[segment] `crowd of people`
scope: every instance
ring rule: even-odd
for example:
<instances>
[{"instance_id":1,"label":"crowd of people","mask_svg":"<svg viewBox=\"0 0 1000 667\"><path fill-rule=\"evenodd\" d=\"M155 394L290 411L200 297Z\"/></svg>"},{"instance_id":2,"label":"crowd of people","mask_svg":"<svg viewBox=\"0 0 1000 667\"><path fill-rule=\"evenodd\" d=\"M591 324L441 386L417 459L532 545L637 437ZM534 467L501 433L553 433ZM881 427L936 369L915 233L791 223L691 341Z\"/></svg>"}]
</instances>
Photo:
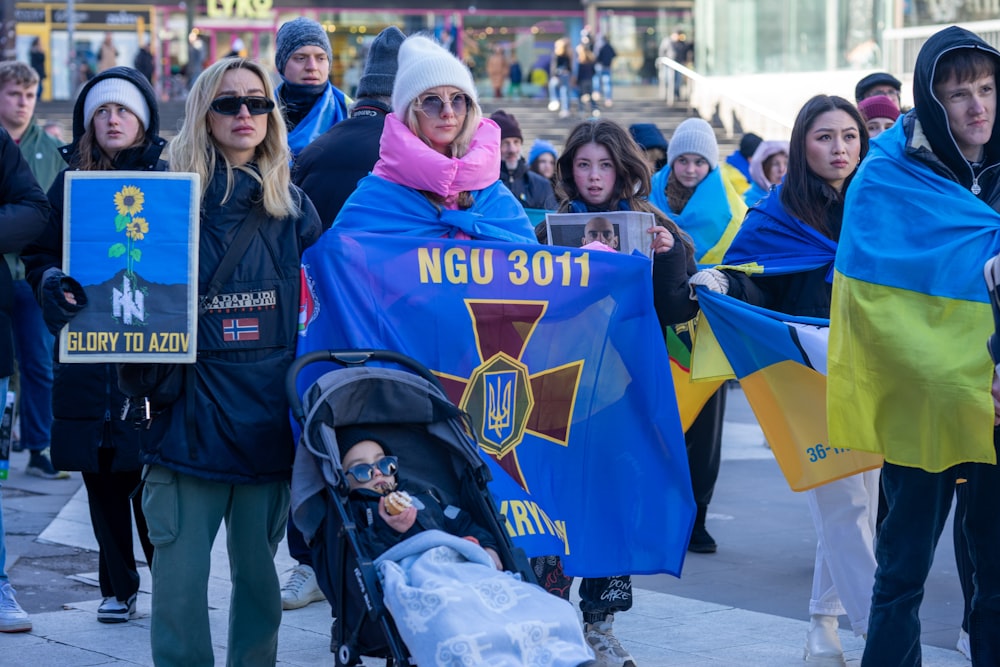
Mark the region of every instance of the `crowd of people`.
<instances>
[{"instance_id":1,"label":"crowd of people","mask_svg":"<svg viewBox=\"0 0 1000 667\"><path fill-rule=\"evenodd\" d=\"M818 94L801 107L788 140L747 135L724 161L710 123L688 118L668 138L651 122L625 127L599 115L613 104L610 74L615 53L608 39L585 32L577 46L557 40L549 69L550 110L569 116L572 84L583 120L570 129L561 149L537 137L524 158L524 135L515 115L501 110L485 117L469 67L432 39L387 28L373 41L353 101L330 82L331 47L323 27L307 17L281 25L275 41L277 87L263 65L235 53L203 69L187 96L183 126L169 146L159 135L159 111L148 72L116 65L110 39L101 49L102 71L84 84L75 102L71 142L63 147L34 121L40 77L27 63L0 62L0 242L9 270L0 269L0 396L4 396L17 354L21 446L31 452L27 472L54 480L81 471L100 553L101 623L124 623L135 615L139 578L131 541L134 526L153 576L151 643L157 665L213 664L207 597L211 543L225 521L233 577L228 649L230 665L274 665L282 612L323 600L308 545L289 514L289 481L295 449L283 385L297 345L301 255L327 230L515 243L546 242L532 211L596 214L632 210L648 214L654 309L662 327L688 327L699 311L698 291L706 289L792 316L823 318L877 350L894 346L893 331L869 320L846 279L864 274L863 262L914 272L928 254L961 243L948 269L969 284L944 293L955 298L982 290L982 265L1000 251L1000 134L994 132L1000 53L971 32L949 27L928 40L917 58L912 110L900 109L901 81L884 72L860 80L854 101ZM966 601L958 647L978 666L1000 664L1000 597L992 552L1000 539L992 511L997 490L996 440L985 419L1000 423L1000 380L987 353L984 336L961 371L969 389L952 400L975 404L978 431L944 458L923 455L950 424L952 403L934 398L953 389L926 382L927 433L906 439L876 416L858 433L830 428L842 446L884 454L885 465L804 492L817 535L805 663L845 665L838 632L840 615L865 642L864 666L920 665L918 606L936 544L956 494L955 546ZM200 178L199 292L267 291L275 307L256 311L260 335L240 342L225 336L222 322L232 309L204 307L198 317L198 361L185 369L181 394L141 430L111 417L126 401L111 363L63 364L53 355L53 337L89 303L85 288L63 269L64 182L68 171L192 171ZM712 554L720 548L705 525L719 470L727 385L722 384L684 434L697 514L687 549ZM600 665L637 666L614 633L614 617L633 607L630 573L580 581L583 641ZM924 204L923 238L888 256L870 254L896 242L870 214L890 212L893 198ZM864 356L843 333L831 342L831 420L852 401L843 369ZM4 571L5 552L0 538L0 632L22 632L32 627ZM520 90L520 66L498 46L487 65L495 98ZM397 470L381 442L346 471L371 487ZM531 568L545 591L568 600L572 580L552 554L535 558ZM393 544L412 528L415 511L391 519L374 495L384 541ZM297 566L280 578L272 560L284 535ZM955 313L911 312L914 337ZM902 365L925 366L931 344L913 337L914 354L898 355ZM614 229L582 240L618 249ZM874 367L872 383L886 385L887 367ZM951 203L976 217L955 223ZM984 312L967 308L976 332ZM768 269L751 273L732 268L757 264ZM937 277L918 280L933 295Z\"/></svg>"}]
</instances>

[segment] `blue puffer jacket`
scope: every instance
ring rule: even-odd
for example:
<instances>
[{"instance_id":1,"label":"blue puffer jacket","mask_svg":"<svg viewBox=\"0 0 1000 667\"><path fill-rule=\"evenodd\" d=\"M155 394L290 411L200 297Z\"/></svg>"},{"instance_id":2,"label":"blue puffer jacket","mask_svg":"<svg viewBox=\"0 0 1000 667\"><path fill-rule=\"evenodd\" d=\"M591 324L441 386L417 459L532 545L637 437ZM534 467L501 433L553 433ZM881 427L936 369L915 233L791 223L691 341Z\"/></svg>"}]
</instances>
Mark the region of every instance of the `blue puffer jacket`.
<instances>
[{"instance_id":1,"label":"blue puffer jacket","mask_svg":"<svg viewBox=\"0 0 1000 667\"><path fill-rule=\"evenodd\" d=\"M295 219L266 218L230 278L198 320L198 362L187 369L186 388L178 400L153 419L143 441L144 461L198 477L226 483L266 483L290 478L294 447L283 383L295 350L299 305L301 252L318 239L321 229L318 215L308 198L295 188L302 201L302 213ZM249 215L266 215L260 205L261 188L251 175L236 169L234 191L225 203L221 204L227 183L223 166L215 174L202 201L199 258L199 294L205 294L218 264Z\"/></svg>"}]
</instances>

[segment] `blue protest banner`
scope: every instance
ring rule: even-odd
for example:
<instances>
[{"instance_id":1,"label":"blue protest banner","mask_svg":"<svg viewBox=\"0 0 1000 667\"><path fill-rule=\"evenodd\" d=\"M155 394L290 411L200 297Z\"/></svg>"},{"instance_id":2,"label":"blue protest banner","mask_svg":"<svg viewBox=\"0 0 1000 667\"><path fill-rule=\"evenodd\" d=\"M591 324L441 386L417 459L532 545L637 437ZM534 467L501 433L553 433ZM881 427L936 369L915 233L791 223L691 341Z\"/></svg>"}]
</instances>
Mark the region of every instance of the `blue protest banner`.
<instances>
[{"instance_id":1,"label":"blue protest banner","mask_svg":"<svg viewBox=\"0 0 1000 667\"><path fill-rule=\"evenodd\" d=\"M514 534L514 541L530 555L561 554L566 572L580 577L667 572L679 576L694 518L694 506L684 444L662 332L653 311L649 259L615 253L487 241L465 241L340 232L333 227L304 255L304 297L300 314L299 354L329 348L378 348L399 351L422 362L437 375L451 400L470 415L475 438L498 479L490 487ZM300 391L328 368L316 363L300 376Z\"/></svg>"}]
</instances>

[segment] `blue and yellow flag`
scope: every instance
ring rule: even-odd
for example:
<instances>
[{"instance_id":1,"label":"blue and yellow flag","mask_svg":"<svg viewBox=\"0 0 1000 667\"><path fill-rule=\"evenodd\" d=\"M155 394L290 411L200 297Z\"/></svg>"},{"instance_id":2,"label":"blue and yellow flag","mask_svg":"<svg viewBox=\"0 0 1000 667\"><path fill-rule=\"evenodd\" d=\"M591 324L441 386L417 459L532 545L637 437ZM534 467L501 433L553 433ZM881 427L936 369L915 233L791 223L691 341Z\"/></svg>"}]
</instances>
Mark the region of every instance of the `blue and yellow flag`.
<instances>
[{"instance_id":1,"label":"blue and yellow flag","mask_svg":"<svg viewBox=\"0 0 1000 667\"><path fill-rule=\"evenodd\" d=\"M711 266L720 263L723 256L739 230L747 210L745 202L728 181L724 180L718 168L712 170L698 186L680 214L670 211L665 192L670 170L668 165L652 176L650 202L676 222L680 228L690 236L694 244L698 264Z\"/></svg>"},{"instance_id":2,"label":"blue and yellow flag","mask_svg":"<svg viewBox=\"0 0 1000 667\"><path fill-rule=\"evenodd\" d=\"M303 257L306 285L299 353L328 348L378 348L399 351L420 361L437 375L450 398L469 415L482 455L508 477L490 485L519 545L531 556L554 553L550 546L533 539L536 534L556 534L567 573L588 577L665 572L679 576L695 514L684 441L671 382L661 370L668 362L652 301L649 259L615 253L487 241L465 241L340 232L334 226ZM527 497L510 503L510 479Z\"/></svg>"},{"instance_id":3,"label":"blue and yellow flag","mask_svg":"<svg viewBox=\"0 0 1000 667\"><path fill-rule=\"evenodd\" d=\"M1000 251L1000 215L958 183L941 177L905 154L903 123L898 123L873 143L848 191L833 288L829 372L829 425L832 444L883 454L888 462L938 472L962 462L996 463L993 442L993 409L990 391L993 369L985 344L994 327L982 270L986 260Z\"/></svg>"},{"instance_id":4,"label":"blue and yellow flag","mask_svg":"<svg viewBox=\"0 0 1000 667\"><path fill-rule=\"evenodd\" d=\"M693 363L693 375L697 378L728 377L731 371L738 379L791 489L802 491L882 465L882 457L873 454L830 445L826 424L826 364L829 321L821 319L793 317L754 306L699 286L698 298L705 321L700 322Z\"/></svg>"}]
</instances>

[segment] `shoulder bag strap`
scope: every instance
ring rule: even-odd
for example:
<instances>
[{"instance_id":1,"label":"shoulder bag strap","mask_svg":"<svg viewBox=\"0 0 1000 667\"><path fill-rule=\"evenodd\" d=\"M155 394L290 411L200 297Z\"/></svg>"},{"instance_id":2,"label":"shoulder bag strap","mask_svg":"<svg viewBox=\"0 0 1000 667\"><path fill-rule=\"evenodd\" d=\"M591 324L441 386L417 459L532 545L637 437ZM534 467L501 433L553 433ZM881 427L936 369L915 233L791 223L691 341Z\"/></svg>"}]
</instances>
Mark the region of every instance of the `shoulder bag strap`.
<instances>
[{"instance_id":1,"label":"shoulder bag strap","mask_svg":"<svg viewBox=\"0 0 1000 667\"><path fill-rule=\"evenodd\" d=\"M209 303L217 296L223 285L231 276L236 266L242 258L249 246L252 239L263 223L265 216L254 207L243 221L233 242L226 251L211 279L206 294L199 299L199 314L206 312Z\"/></svg>"}]
</instances>

